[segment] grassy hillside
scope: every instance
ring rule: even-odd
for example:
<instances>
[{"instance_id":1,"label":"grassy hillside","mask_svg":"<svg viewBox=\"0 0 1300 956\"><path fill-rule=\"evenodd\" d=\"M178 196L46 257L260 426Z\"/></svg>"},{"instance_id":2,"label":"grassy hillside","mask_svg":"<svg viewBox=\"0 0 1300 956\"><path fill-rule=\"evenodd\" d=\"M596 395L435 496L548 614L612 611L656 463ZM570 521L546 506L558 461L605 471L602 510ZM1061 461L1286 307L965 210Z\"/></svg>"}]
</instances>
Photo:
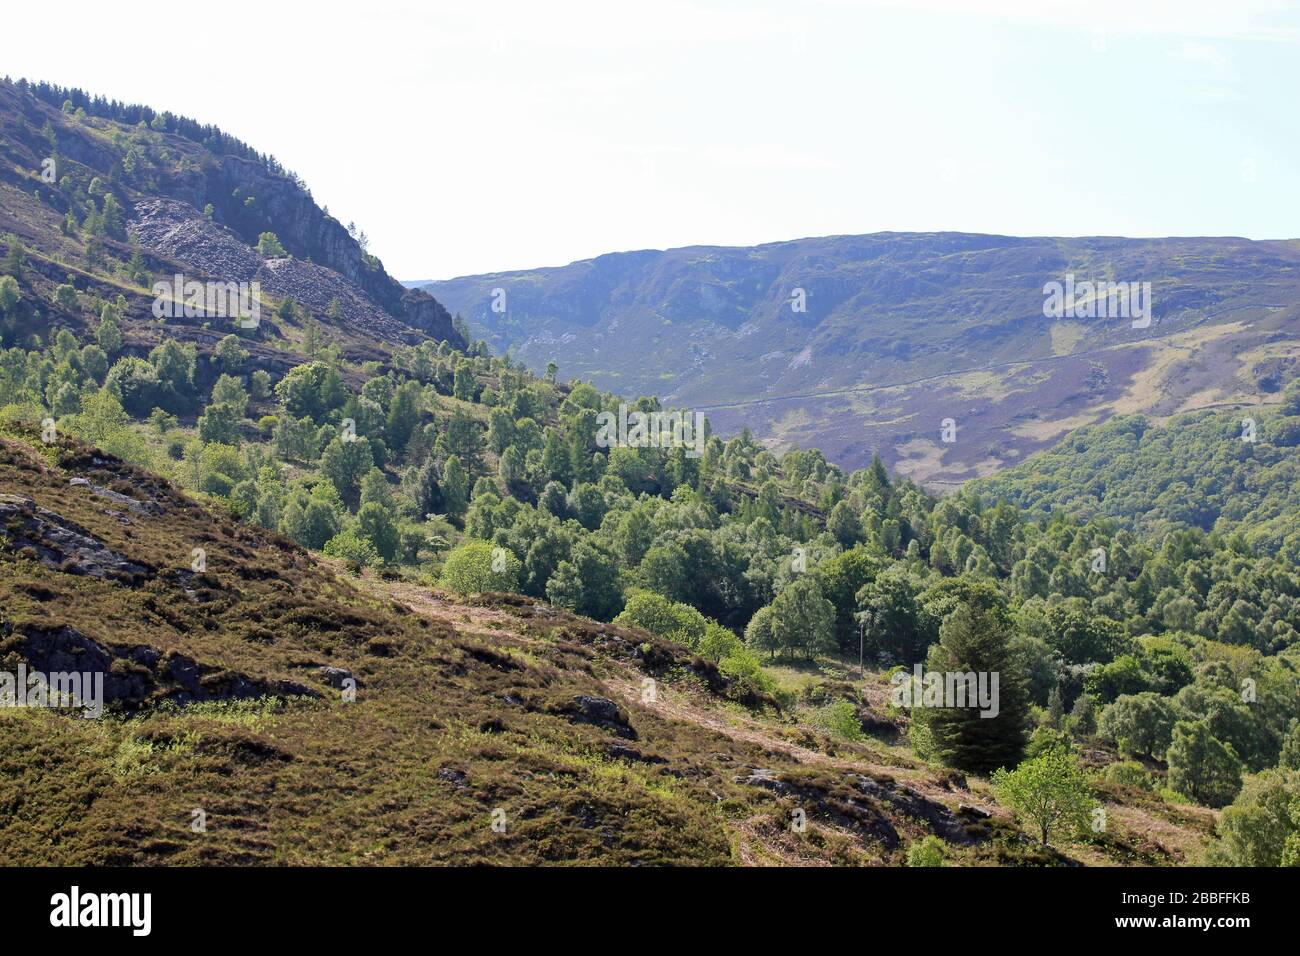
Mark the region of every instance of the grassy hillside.
<instances>
[{"instance_id":1,"label":"grassy hillside","mask_svg":"<svg viewBox=\"0 0 1300 956\"><path fill-rule=\"evenodd\" d=\"M594 623L531 601L497 595L463 603L431 590L367 578L351 583L288 541L212 513L150 476L66 442L45 447L36 436L10 433L0 446L7 538L29 542L0 557L0 657L49 668L61 655L108 663L111 715L97 722L40 710L0 710L0 847L12 864L569 862L711 864L734 862L889 862L922 835L940 833L967 861L1052 860L1006 825L923 794L939 787L924 767L880 748L830 742L825 735L790 729L730 702L734 688L712 665L649 633ZM85 568L88 539L140 565L130 577L101 576ZM807 809L810 828L796 839L785 822L794 806ZM194 546L207 550L207 572L189 571ZM343 675L356 680L355 701L345 699ZM82 542L58 541L58 529L75 529ZM646 680L656 681L661 697L646 703ZM496 809L504 811L504 833L492 829ZM205 831L193 830L196 809L204 814Z\"/></svg>"},{"instance_id":2,"label":"grassy hillside","mask_svg":"<svg viewBox=\"0 0 1300 956\"><path fill-rule=\"evenodd\" d=\"M42 710L0 710L0 847L15 864L376 863L896 863L925 836L941 837L949 864L1051 863L1060 857L1020 835L982 784L927 767L901 747L866 737L854 741L789 722L738 690L709 663L648 632L595 623L527 599L497 595L466 602L435 590L367 576L353 582L285 540L219 516L145 474L66 442L46 447L35 435L10 432L0 446L0 475L11 540L20 521L45 528L0 558L1 656L48 668L59 653L109 659L111 715L96 722ZM1109 794L1125 825L1071 849L1087 860L1178 862L1199 851L1211 818L1120 790ZM82 566L87 546L55 542L60 527L134 560L141 568L129 577L101 577ZM207 551L207 572L188 571L195 542ZM354 701L341 690L343 674L357 681ZM794 810L807 814L807 829L791 831ZM1161 835L1143 833L1158 818Z\"/></svg>"}]
</instances>

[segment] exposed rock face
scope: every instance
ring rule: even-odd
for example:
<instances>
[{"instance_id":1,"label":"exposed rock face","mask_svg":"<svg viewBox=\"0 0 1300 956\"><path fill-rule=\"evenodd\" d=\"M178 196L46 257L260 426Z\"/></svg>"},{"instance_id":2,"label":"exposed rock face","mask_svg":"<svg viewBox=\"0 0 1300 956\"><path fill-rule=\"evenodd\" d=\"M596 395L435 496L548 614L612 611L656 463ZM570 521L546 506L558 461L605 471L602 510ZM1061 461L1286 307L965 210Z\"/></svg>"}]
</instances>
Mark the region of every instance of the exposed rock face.
<instances>
[{"instance_id":1,"label":"exposed rock face","mask_svg":"<svg viewBox=\"0 0 1300 956\"><path fill-rule=\"evenodd\" d=\"M70 672L104 674L104 705L117 704L128 710L161 699L171 699L183 704L197 701L247 699L277 695L320 697L319 693L304 685L289 681L267 681L203 664L179 653L164 653L155 648L142 645L104 645L65 625L48 631L31 626L0 645L0 650L16 650L31 669L45 673Z\"/></svg>"},{"instance_id":2,"label":"exposed rock face","mask_svg":"<svg viewBox=\"0 0 1300 956\"><path fill-rule=\"evenodd\" d=\"M207 193L225 221L237 224L240 220L238 208L227 208L236 189L255 197L259 206L275 225L277 236L294 256L312 261L334 271L361 289L386 312L436 339L445 339L461 347L466 344L452 326L451 315L428 293L411 293L379 267L374 269L368 264L358 244L341 224L318 207L306 191L289 179L272 173L265 166L240 157L224 156L219 163L209 168ZM255 243L256 235L241 235L247 244Z\"/></svg>"},{"instance_id":3,"label":"exposed rock face","mask_svg":"<svg viewBox=\"0 0 1300 956\"><path fill-rule=\"evenodd\" d=\"M290 257L265 259L229 229L205 218L188 204L171 199L148 199L136 203L129 230L147 250L186 266L198 278L227 282L258 282L264 294L273 299L292 298L322 320L349 327L353 331L395 343L416 344L428 335L442 339L438 304L426 294L402 293L395 309L380 305L363 285L323 265ZM325 319L332 302L338 300L338 319Z\"/></svg>"},{"instance_id":4,"label":"exposed rock face","mask_svg":"<svg viewBox=\"0 0 1300 956\"><path fill-rule=\"evenodd\" d=\"M344 668L329 666L321 666L318 672L324 681L331 687L338 689L343 689L347 681L351 680L355 680L351 671Z\"/></svg>"},{"instance_id":5,"label":"exposed rock face","mask_svg":"<svg viewBox=\"0 0 1300 956\"><path fill-rule=\"evenodd\" d=\"M135 583L150 574L151 570L145 566L129 560L69 521L51 511L36 507L32 500L17 495L0 495L0 538L6 538L13 549L30 548L42 564L51 569L103 579Z\"/></svg>"},{"instance_id":6,"label":"exposed rock face","mask_svg":"<svg viewBox=\"0 0 1300 956\"><path fill-rule=\"evenodd\" d=\"M794 799L809 815L829 819L837 825L858 831L876 840L891 851L901 846L901 838L889 817L900 815L922 824L949 843L968 845L983 840L984 834L969 826L967 814L955 814L945 806L886 778L874 778L861 774L846 774L841 783L830 786L820 782L781 779L769 768L751 768L748 772L735 776L735 782L764 789L782 797Z\"/></svg>"},{"instance_id":7,"label":"exposed rock face","mask_svg":"<svg viewBox=\"0 0 1300 956\"><path fill-rule=\"evenodd\" d=\"M299 180L268 163L227 152L214 152L196 140L166 132L150 132L171 158L152 169L149 178L119 175L124 151L92 124L83 124L5 81L0 82L0 187L6 187L5 207L0 209L0 232L14 231L30 243L41 236L31 225L54 212L59 219L72 208L62 190L38 183L33 191L29 170L38 170L51 149L42 130L48 122L54 133L61 162L80 164L92 175L114 178L114 193L126 208L145 251L186 264L203 278L250 282L265 264L254 250L261 232L272 230L299 265L309 260L319 268L305 273L295 268L283 281L303 287L296 292L277 292L263 279L270 294L291 294L323 315L331 297L338 296L345 307L355 298L358 312L387 316L364 329L389 341L419 341L419 333L464 348L468 344L454 328L451 315L428 292L409 290L389 275L378 260L367 256L344 226L318 206ZM322 286L318 296L307 296L302 289L314 284ZM214 221L206 220L201 211L211 204ZM158 223L159 202L166 204L166 216Z\"/></svg>"}]
</instances>

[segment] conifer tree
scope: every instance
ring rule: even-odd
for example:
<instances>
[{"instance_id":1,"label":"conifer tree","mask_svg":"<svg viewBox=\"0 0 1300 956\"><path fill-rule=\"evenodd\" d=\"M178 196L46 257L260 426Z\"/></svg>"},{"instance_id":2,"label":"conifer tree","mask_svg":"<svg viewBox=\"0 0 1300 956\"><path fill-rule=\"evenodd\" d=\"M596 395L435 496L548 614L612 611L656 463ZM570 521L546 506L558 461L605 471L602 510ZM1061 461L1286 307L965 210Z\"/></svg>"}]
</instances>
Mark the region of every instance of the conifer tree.
<instances>
[{"instance_id":1,"label":"conifer tree","mask_svg":"<svg viewBox=\"0 0 1300 956\"><path fill-rule=\"evenodd\" d=\"M1024 753L1029 702L1025 679L1010 649L1011 626L1000 608L985 608L976 603L960 603L940 628L940 640L929 649L928 672L941 675L950 673L983 675L991 691L993 674L997 674L996 716L981 716L980 706L917 707L912 716L926 723L933 737L935 754L943 763L961 770L986 774L1003 767L1015 767Z\"/></svg>"}]
</instances>

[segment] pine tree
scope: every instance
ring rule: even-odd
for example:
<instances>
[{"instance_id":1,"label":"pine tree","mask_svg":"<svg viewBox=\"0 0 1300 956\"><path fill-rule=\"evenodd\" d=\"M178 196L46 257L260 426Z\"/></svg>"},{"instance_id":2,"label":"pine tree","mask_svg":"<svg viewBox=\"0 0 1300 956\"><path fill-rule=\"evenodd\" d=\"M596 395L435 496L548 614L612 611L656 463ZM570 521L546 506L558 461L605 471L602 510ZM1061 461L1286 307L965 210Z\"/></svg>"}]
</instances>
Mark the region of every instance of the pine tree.
<instances>
[{"instance_id":1,"label":"pine tree","mask_svg":"<svg viewBox=\"0 0 1300 956\"><path fill-rule=\"evenodd\" d=\"M20 240L15 236L11 234L6 237L7 250L1 271L17 280L21 280L26 257L26 251Z\"/></svg>"},{"instance_id":2,"label":"pine tree","mask_svg":"<svg viewBox=\"0 0 1300 956\"><path fill-rule=\"evenodd\" d=\"M940 641L930 648L928 670L935 675L972 673L985 679L992 690L992 675L997 673L996 716L982 716L980 706L919 707L913 710L913 718L925 721L933 737L935 754L944 764L966 771L986 774L1003 767L1015 767L1024 753L1029 702L1025 679L1010 649L1011 627L999 608L986 608L976 603L962 603L949 616L940 629Z\"/></svg>"},{"instance_id":3,"label":"pine tree","mask_svg":"<svg viewBox=\"0 0 1300 956\"><path fill-rule=\"evenodd\" d=\"M468 476L458 457L453 455L446 460L443 469L443 477L441 486L446 512L451 518L458 518L462 516L468 503Z\"/></svg>"}]
</instances>

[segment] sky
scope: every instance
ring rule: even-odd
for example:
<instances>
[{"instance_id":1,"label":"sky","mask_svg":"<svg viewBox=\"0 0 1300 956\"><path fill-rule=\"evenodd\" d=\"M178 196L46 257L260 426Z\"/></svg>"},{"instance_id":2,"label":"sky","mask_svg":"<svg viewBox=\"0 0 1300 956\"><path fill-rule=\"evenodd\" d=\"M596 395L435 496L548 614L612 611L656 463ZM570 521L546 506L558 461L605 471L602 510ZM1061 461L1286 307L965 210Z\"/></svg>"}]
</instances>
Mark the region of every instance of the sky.
<instances>
[{"instance_id":1,"label":"sky","mask_svg":"<svg viewBox=\"0 0 1300 956\"><path fill-rule=\"evenodd\" d=\"M469 0L462 2L175 3L63 2L7 5L4 74L58 83L214 123L297 172L332 214L363 229L390 273L408 281L562 264L608 252L700 244L747 245L809 236L915 230L953 230L1021 235L1232 235L1263 239L1300 237L1300 9L1282 0L794 0L759 2Z\"/></svg>"}]
</instances>

